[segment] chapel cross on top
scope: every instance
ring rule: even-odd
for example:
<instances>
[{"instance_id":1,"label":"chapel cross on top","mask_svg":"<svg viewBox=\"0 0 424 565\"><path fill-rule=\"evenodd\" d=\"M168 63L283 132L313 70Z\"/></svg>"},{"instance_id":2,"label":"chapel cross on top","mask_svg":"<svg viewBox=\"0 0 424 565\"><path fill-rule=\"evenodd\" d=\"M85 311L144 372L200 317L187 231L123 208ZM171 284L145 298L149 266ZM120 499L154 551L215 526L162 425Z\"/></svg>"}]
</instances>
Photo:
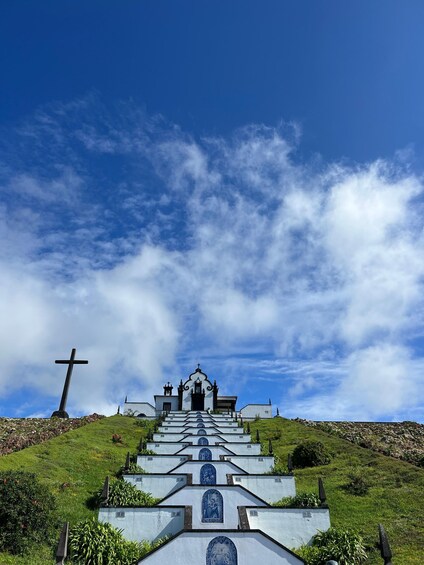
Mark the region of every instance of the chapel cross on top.
<instances>
[{"instance_id":1,"label":"chapel cross on top","mask_svg":"<svg viewBox=\"0 0 424 565\"><path fill-rule=\"evenodd\" d=\"M59 410L53 412L51 417L68 418L69 416L66 410L66 405L70 382L73 370L73 366L76 364L88 364L88 360L75 360L76 350L77 349L73 348L69 360L55 360L55 364L67 364L68 366L61 400Z\"/></svg>"}]
</instances>

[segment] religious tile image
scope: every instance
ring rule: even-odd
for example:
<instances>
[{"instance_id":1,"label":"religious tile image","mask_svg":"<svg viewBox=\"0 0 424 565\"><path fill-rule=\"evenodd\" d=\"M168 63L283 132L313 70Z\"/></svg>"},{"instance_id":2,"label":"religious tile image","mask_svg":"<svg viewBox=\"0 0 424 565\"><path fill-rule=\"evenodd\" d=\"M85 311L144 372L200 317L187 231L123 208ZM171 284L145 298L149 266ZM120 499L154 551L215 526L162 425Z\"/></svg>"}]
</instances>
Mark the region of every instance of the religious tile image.
<instances>
[{"instance_id":1,"label":"religious tile image","mask_svg":"<svg viewBox=\"0 0 424 565\"><path fill-rule=\"evenodd\" d=\"M223 522L223 498L221 494L218 490L214 489L208 489L204 494L202 498L202 522Z\"/></svg>"},{"instance_id":2,"label":"religious tile image","mask_svg":"<svg viewBox=\"0 0 424 565\"><path fill-rule=\"evenodd\" d=\"M235 545L232 540L225 536L217 536L208 545L206 556L206 565L237 565L237 550Z\"/></svg>"}]
</instances>

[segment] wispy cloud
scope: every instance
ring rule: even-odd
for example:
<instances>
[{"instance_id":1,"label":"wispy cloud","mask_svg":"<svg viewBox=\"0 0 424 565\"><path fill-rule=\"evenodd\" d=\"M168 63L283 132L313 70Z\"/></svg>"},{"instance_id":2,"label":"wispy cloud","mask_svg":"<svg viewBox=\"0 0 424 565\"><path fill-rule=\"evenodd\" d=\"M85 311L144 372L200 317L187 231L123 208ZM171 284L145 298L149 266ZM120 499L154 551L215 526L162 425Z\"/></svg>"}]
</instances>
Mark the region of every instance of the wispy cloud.
<instances>
[{"instance_id":1,"label":"wispy cloud","mask_svg":"<svg viewBox=\"0 0 424 565\"><path fill-rule=\"evenodd\" d=\"M117 400L127 392L145 396L156 390L164 378L179 379L188 359L218 359L224 388L231 387L224 374L235 378L237 360L241 363L239 383L272 382L290 398L290 415L328 418L329 402L336 417L385 417L413 413L424 401L419 383L422 352L416 342L422 331L423 292L422 179L410 171L404 159L352 165L303 163L297 154L298 128L251 125L224 137L196 139L160 117L149 117L129 104L108 110L95 95L68 105L55 104L7 135L0 167L3 194L0 299L2 314L1 391L32 385L50 400L61 388L52 359L76 344L90 360L85 376L75 380L71 402L80 411L115 409Z\"/></svg>"}]
</instances>

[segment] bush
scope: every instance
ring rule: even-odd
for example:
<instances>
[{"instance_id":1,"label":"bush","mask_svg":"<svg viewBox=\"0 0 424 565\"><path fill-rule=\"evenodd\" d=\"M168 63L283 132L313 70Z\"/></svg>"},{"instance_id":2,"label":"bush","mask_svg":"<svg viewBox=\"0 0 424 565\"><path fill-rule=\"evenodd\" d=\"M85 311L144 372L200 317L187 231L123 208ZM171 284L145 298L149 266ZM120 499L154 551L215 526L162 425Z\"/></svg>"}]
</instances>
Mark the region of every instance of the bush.
<instances>
[{"instance_id":1,"label":"bush","mask_svg":"<svg viewBox=\"0 0 424 565\"><path fill-rule=\"evenodd\" d=\"M324 444L318 441L308 441L301 444L297 445L292 454L292 462L294 467L297 468L313 467L321 465L326 465L330 463L332 459L332 454L324 445Z\"/></svg>"},{"instance_id":2,"label":"bush","mask_svg":"<svg viewBox=\"0 0 424 565\"><path fill-rule=\"evenodd\" d=\"M300 492L292 497L287 497L283 498L279 501L272 505L278 507L291 508L316 508L321 506L321 502L319 498L315 493L307 492Z\"/></svg>"},{"instance_id":3,"label":"bush","mask_svg":"<svg viewBox=\"0 0 424 565\"><path fill-rule=\"evenodd\" d=\"M137 419L135 423L135 425L142 428L146 428L150 427L150 421L145 419Z\"/></svg>"},{"instance_id":4,"label":"bush","mask_svg":"<svg viewBox=\"0 0 424 565\"><path fill-rule=\"evenodd\" d=\"M333 560L337 561L339 565L360 565L366 562L367 556L362 538L357 534L348 530L331 528L325 532L321 532L315 536L312 541L312 547L304 546L296 552L306 561L307 565L325 565L326 561Z\"/></svg>"},{"instance_id":5,"label":"bush","mask_svg":"<svg viewBox=\"0 0 424 565\"><path fill-rule=\"evenodd\" d=\"M32 542L40 543L48 541L56 525L56 507L53 495L43 486L39 484L35 474L21 471L0 471L0 550L6 550L14 554L24 553Z\"/></svg>"},{"instance_id":6,"label":"bush","mask_svg":"<svg viewBox=\"0 0 424 565\"><path fill-rule=\"evenodd\" d=\"M349 482L343 487L347 492L356 496L363 496L367 494L369 490L370 486L367 478L361 469L355 469L350 473L348 474Z\"/></svg>"},{"instance_id":7,"label":"bush","mask_svg":"<svg viewBox=\"0 0 424 565\"><path fill-rule=\"evenodd\" d=\"M288 468L280 463L277 462L272 468L271 471L266 473L267 474L272 475L283 476L290 475Z\"/></svg>"},{"instance_id":8,"label":"bush","mask_svg":"<svg viewBox=\"0 0 424 565\"><path fill-rule=\"evenodd\" d=\"M144 449L139 450L138 454L141 455L156 455L156 452L152 450L145 448L147 449L142 448Z\"/></svg>"},{"instance_id":9,"label":"bush","mask_svg":"<svg viewBox=\"0 0 424 565\"><path fill-rule=\"evenodd\" d=\"M156 504L159 499L154 498L151 494L137 489L133 484L123 480L115 480L110 483L109 492L108 505L113 506L152 506ZM101 497L101 491L98 496Z\"/></svg>"},{"instance_id":10,"label":"bush","mask_svg":"<svg viewBox=\"0 0 424 565\"><path fill-rule=\"evenodd\" d=\"M112 442L115 443L122 443L122 436L120 434L116 434L116 433L112 435Z\"/></svg>"},{"instance_id":11,"label":"bush","mask_svg":"<svg viewBox=\"0 0 424 565\"><path fill-rule=\"evenodd\" d=\"M90 519L78 523L70 529L69 538L69 545L73 561L77 564L90 565L105 565L113 563L124 565L129 565L140 558L142 551L141 544L125 540L122 535L122 530L119 530L107 523L101 523L94 519Z\"/></svg>"}]
</instances>

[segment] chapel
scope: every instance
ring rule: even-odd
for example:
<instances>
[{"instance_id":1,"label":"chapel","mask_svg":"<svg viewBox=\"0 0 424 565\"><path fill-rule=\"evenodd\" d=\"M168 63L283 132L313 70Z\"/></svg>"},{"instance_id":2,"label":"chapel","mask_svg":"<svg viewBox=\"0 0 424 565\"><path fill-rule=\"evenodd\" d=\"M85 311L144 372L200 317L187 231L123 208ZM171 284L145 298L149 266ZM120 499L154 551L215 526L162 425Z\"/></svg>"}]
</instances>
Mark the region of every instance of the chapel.
<instances>
[{"instance_id":1,"label":"chapel","mask_svg":"<svg viewBox=\"0 0 424 565\"><path fill-rule=\"evenodd\" d=\"M225 396L219 395L219 390L216 380L211 381L198 365L194 372L190 374L186 380L181 379L177 389L177 394L173 394L174 386L169 382L163 386L163 394L154 395L154 403L135 401L129 401L125 399L123 412L127 415L132 415L142 418L155 418L163 414L167 414L171 412L202 411L232 414L239 413L246 421L258 418L272 418L272 407L271 400L266 404L248 404L237 410L237 396Z\"/></svg>"},{"instance_id":2,"label":"chapel","mask_svg":"<svg viewBox=\"0 0 424 565\"><path fill-rule=\"evenodd\" d=\"M146 409L150 406L151 417L160 415L159 423L137 456L138 472L130 472L128 466L122 479L159 500L154 506L138 507L117 507L109 504L107 480L105 484L103 503L99 511L99 520L116 526L128 540L139 541L147 539L152 542L162 540L161 544L137 563L145 565L160 565L171 562L175 565L256 565L260 562L270 565L299 565L305 562L294 551L302 545L308 544L316 533L330 528L330 516L322 483L320 489L321 506L316 508L285 508L273 506L279 499L296 494L295 478L290 469L285 475L275 471L275 461L271 447L265 452L258 438L253 442L248 429L244 430L244 418L236 407L237 397L219 397L216 381L212 383L199 367L184 381L180 382L177 395L172 394L173 387L168 382L164 388L164 394L155 396L155 405L125 402L125 411L137 417L147 418ZM248 405L246 413L251 419L258 417L272 417L272 404Z\"/></svg>"}]
</instances>

